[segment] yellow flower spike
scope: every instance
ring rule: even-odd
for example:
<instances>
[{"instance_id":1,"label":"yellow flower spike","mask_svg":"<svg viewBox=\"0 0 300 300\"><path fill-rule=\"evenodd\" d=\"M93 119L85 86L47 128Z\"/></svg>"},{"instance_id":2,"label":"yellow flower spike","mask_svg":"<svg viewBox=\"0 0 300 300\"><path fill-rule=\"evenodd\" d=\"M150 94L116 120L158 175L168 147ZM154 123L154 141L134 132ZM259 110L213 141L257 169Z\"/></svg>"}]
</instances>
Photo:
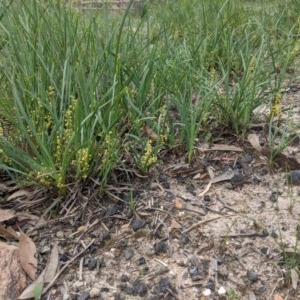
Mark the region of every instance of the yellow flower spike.
<instances>
[{"instance_id":1,"label":"yellow flower spike","mask_svg":"<svg viewBox=\"0 0 300 300\"><path fill-rule=\"evenodd\" d=\"M279 118L282 114L282 99L280 94L278 93L277 92L274 96L274 99L272 104L273 104L271 109L270 116L273 117L279 116Z\"/></svg>"}]
</instances>

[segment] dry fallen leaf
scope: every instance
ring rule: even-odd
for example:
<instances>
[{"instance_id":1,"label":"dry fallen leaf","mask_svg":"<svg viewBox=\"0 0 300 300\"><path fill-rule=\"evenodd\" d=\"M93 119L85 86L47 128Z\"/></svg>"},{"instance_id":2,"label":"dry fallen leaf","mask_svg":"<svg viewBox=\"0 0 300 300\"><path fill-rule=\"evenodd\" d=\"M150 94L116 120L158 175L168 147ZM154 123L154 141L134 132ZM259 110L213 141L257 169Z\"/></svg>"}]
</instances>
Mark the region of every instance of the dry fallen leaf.
<instances>
[{"instance_id":1,"label":"dry fallen leaf","mask_svg":"<svg viewBox=\"0 0 300 300\"><path fill-rule=\"evenodd\" d=\"M243 152L244 150L242 148L234 146L235 145L219 144L215 144L211 147L194 147L198 150L202 152L213 151L228 151L239 152Z\"/></svg>"},{"instance_id":2,"label":"dry fallen leaf","mask_svg":"<svg viewBox=\"0 0 300 300\"><path fill-rule=\"evenodd\" d=\"M173 219L171 219L171 223L169 229L170 233L173 229L180 229L181 227L181 226L178 222Z\"/></svg>"},{"instance_id":3,"label":"dry fallen leaf","mask_svg":"<svg viewBox=\"0 0 300 300\"><path fill-rule=\"evenodd\" d=\"M9 227L5 228L1 223L0 226L0 235L7 238L11 238L17 240L19 240L19 236L13 228Z\"/></svg>"},{"instance_id":4,"label":"dry fallen leaf","mask_svg":"<svg viewBox=\"0 0 300 300\"><path fill-rule=\"evenodd\" d=\"M44 278L44 282L47 283L51 282L53 279L55 277L59 261L58 245L55 243L52 249L50 257L46 267L46 272Z\"/></svg>"},{"instance_id":5,"label":"dry fallen leaf","mask_svg":"<svg viewBox=\"0 0 300 300\"><path fill-rule=\"evenodd\" d=\"M39 275L37 279L35 280L27 287L26 288L18 298L19 300L30 299L34 298L35 299L40 299L41 295L42 295L42 291L44 284L44 280L45 270L43 270L43 272Z\"/></svg>"},{"instance_id":6,"label":"dry fallen leaf","mask_svg":"<svg viewBox=\"0 0 300 300\"><path fill-rule=\"evenodd\" d=\"M0 222L1 222L11 219L15 217L15 213L13 211L9 210L4 210L0 209Z\"/></svg>"},{"instance_id":7,"label":"dry fallen leaf","mask_svg":"<svg viewBox=\"0 0 300 300\"><path fill-rule=\"evenodd\" d=\"M13 200L17 198L29 198L30 194L28 191L24 190L19 190L9 196L7 199L9 201Z\"/></svg>"},{"instance_id":8,"label":"dry fallen leaf","mask_svg":"<svg viewBox=\"0 0 300 300\"><path fill-rule=\"evenodd\" d=\"M151 139L155 141L156 140L158 139L158 135L147 125L145 126L145 130L147 134Z\"/></svg>"},{"instance_id":9,"label":"dry fallen leaf","mask_svg":"<svg viewBox=\"0 0 300 300\"><path fill-rule=\"evenodd\" d=\"M24 270L32 280L35 280L36 276L37 268L37 260L35 256L36 254L36 247L32 240L25 234L22 232L20 233L19 244L19 255L20 263L22 267Z\"/></svg>"}]
</instances>

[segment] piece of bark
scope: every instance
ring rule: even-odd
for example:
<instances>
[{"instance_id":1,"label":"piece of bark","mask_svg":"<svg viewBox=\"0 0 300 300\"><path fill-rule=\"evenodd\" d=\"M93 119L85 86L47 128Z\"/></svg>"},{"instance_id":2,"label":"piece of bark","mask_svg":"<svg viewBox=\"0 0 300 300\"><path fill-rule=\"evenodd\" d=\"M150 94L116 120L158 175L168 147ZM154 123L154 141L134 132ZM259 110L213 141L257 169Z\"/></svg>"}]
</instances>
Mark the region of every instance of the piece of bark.
<instances>
[{"instance_id":1,"label":"piece of bark","mask_svg":"<svg viewBox=\"0 0 300 300\"><path fill-rule=\"evenodd\" d=\"M17 298L26 286L26 275L19 263L18 254L18 249L16 246L5 244L7 243L0 242L0 271L1 269L0 276L0 299L10 300L11 299L17 299Z\"/></svg>"}]
</instances>

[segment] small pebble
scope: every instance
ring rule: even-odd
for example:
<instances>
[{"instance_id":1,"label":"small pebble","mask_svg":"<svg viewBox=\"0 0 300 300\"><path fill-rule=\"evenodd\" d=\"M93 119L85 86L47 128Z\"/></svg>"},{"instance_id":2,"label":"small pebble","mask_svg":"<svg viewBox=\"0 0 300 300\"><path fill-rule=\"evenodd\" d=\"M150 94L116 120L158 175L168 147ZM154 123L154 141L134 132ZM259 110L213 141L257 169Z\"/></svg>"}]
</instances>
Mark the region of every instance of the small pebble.
<instances>
[{"instance_id":1,"label":"small pebble","mask_svg":"<svg viewBox=\"0 0 300 300\"><path fill-rule=\"evenodd\" d=\"M134 255L134 251L131 249L127 249L125 252L125 258L126 260L130 260Z\"/></svg>"},{"instance_id":2,"label":"small pebble","mask_svg":"<svg viewBox=\"0 0 300 300\"><path fill-rule=\"evenodd\" d=\"M211 290L209 289L205 289L203 292L203 296L206 296L207 297L211 295Z\"/></svg>"},{"instance_id":3,"label":"small pebble","mask_svg":"<svg viewBox=\"0 0 300 300\"><path fill-rule=\"evenodd\" d=\"M168 248L167 242L165 241L159 241L161 242L156 242L154 246L154 250L156 254L162 253L166 253Z\"/></svg>"},{"instance_id":4,"label":"small pebble","mask_svg":"<svg viewBox=\"0 0 300 300\"><path fill-rule=\"evenodd\" d=\"M206 205L210 203L211 202L211 198L209 194L204 195L204 199L203 197L204 202Z\"/></svg>"},{"instance_id":5,"label":"small pebble","mask_svg":"<svg viewBox=\"0 0 300 300\"><path fill-rule=\"evenodd\" d=\"M94 244L92 244L89 248L90 253L93 254L97 251L98 247Z\"/></svg>"},{"instance_id":6,"label":"small pebble","mask_svg":"<svg viewBox=\"0 0 300 300\"><path fill-rule=\"evenodd\" d=\"M67 262L69 259L68 255L65 253L63 253L59 255L60 261L65 262Z\"/></svg>"},{"instance_id":7,"label":"small pebble","mask_svg":"<svg viewBox=\"0 0 300 300\"><path fill-rule=\"evenodd\" d=\"M264 228L261 233L261 236L264 237L268 237L269 235L269 234L268 230Z\"/></svg>"},{"instance_id":8,"label":"small pebble","mask_svg":"<svg viewBox=\"0 0 300 300\"><path fill-rule=\"evenodd\" d=\"M212 291L215 291L216 287L215 285L215 281L211 280L209 280L205 286L207 288Z\"/></svg>"},{"instance_id":9,"label":"small pebble","mask_svg":"<svg viewBox=\"0 0 300 300\"><path fill-rule=\"evenodd\" d=\"M84 292L78 296L77 299L78 300L86 300L90 299L90 294L88 292Z\"/></svg>"},{"instance_id":10,"label":"small pebble","mask_svg":"<svg viewBox=\"0 0 300 300\"><path fill-rule=\"evenodd\" d=\"M162 186L166 189L170 189L170 187L171 187L169 182L166 180L165 180L161 182Z\"/></svg>"},{"instance_id":11,"label":"small pebble","mask_svg":"<svg viewBox=\"0 0 300 300\"><path fill-rule=\"evenodd\" d=\"M253 283L257 282L258 280L258 276L256 272L252 271L247 271L247 278Z\"/></svg>"},{"instance_id":12,"label":"small pebble","mask_svg":"<svg viewBox=\"0 0 300 300\"><path fill-rule=\"evenodd\" d=\"M129 242L129 240L125 238L126 239L122 239L122 240L118 242L118 248L123 248L123 249L127 247Z\"/></svg>"},{"instance_id":13,"label":"small pebble","mask_svg":"<svg viewBox=\"0 0 300 300\"><path fill-rule=\"evenodd\" d=\"M124 274L122 274L120 278L120 281L123 282L128 282L130 279L128 275Z\"/></svg>"},{"instance_id":14,"label":"small pebble","mask_svg":"<svg viewBox=\"0 0 300 300\"><path fill-rule=\"evenodd\" d=\"M257 293L261 294L265 292L266 291L266 287L265 286L261 286L257 288Z\"/></svg>"},{"instance_id":15,"label":"small pebble","mask_svg":"<svg viewBox=\"0 0 300 300\"><path fill-rule=\"evenodd\" d=\"M141 257L137 259L136 262L137 265L142 265L146 264L146 261L144 257Z\"/></svg>"},{"instance_id":16,"label":"small pebble","mask_svg":"<svg viewBox=\"0 0 300 300\"><path fill-rule=\"evenodd\" d=\"M96 259L90 259L90 261L89 261L87 266L89 270L94 270L96 268L98 260Z\"/></svg>"},{"instance_id":17,"label":"small pebble","mask_svg":"<svg viewBox=\"0 0 300 300\"><path fill-rule=\"evenodd\" d=\"M107 240L111 239L110 238L110 236L109 232L105 231L101 232L100 231L99 237L99 241L101 242Z\"/></svg>"},{"instance_id":18,"label":"small pebble","mask_svg":"<svg viewBox=\"0 0 300 300\"><path fill-rule=\"evenodd\" d=\"M133 230L136 231L139 229L143 228L146 224L147 223L143 220L139 219L135 219L131 224Z\"/></svg>"},{"instance_id":19,"label":"small pebble","mask_svg":"<svg viewBox=\"0 0 300 300\"><path fill-rule=\"evenodd\" d=\"M261 253L266 254L264 255L268 255L270 251L268 247L262 247L261 249Z\"/></svg>"},{"instance_id":20,"label":"small pebble","mask_svg":"<svg viewBox=\"0 0 300 300\"><path fill-rule=\"evenodd\" d=\"M123 207L124 206L117 204L112 205L109 209L108 208L107 215L110 216L117 214Z\"/></svg>"},{"instance_id":21,"label":"small pebble","mask_svg":"<svg viewBox=\"0 0 300 300\"><path fill-rule=\"evenodd\" d=\"M294 170L290 172L287 179L288 184L296 185L300 185L300 170Z\"/></svg>"},{"instance_id":22,"label":"small pebble","mask_svg":"<svg viewBox=\"0 0 300 300\"><path fill-rule=\"evenodd\" d=\"M181 243L184 245L188 244L190 241L189 237L186 235L182 235L180 239Z\"/></svg>"},{"instance_id":23,"label":"small pebble","mask_svg":"<svg viewBox=\"0 0 300 300\"><path fill-rule=\"evenodd\" d=\"M101 292L98 288L93 287L90 291L89 293L91 298L99 297Z\"/></svg>"},{"instance_id":24,"label":"small pebble","mask_svg":"<svg viewBox=\"0 0 300 300\"><path fill-rule=\"evenodd\" d=\"M278 238L278 234L273 230L270 235L272 238Z\"/></svg>"},{"instance_id":25,"label":"small pebble","mask_svg":"<svg viewBox=\"0 0 300 300\"><path fill-rule=\"evenodd\" d=\"M140 296L144 296L147 292L147 287L145 283L141 280L135 280L132 285L133 287L134 294Z\"/></svg>"},{"instance_id":26,"label":"small pebble","mask_svg":"<svg viewBox=\"0 0 300 300\"><path fill-rule=\"evenodd\" d=\"M171 201L175 199L176 197L172 192L168 191L167 191L165 195L165 199Z\"/></svg>"},{"instance_id":27,"label":"small pebble","mask_svg":"<svg viewBox=\"0 0 300 300\"><path fill-rule=\"evenodd\" d=\"M170 282L168 277L164 277L160 279L158 283L154 288L154 290L155 294L159 295L160 294L164 294L169 292L167 291L173 290L175 293L176 291L172 286Z\"/></svg>"},{"instance_id":28,"label":"small pebble","mask_svg":"<svg viewBox=\"0 0 300 300\"><path fill-rule=\"evenodd\" d=\"M198 279L198 278L200 274L199 269L195 266L193 265L189 267L188 270L189 273L192 280L194 280Z\"/></svg>"},{"instance_id":29,"label":"small pebble","mask_svg":"<svg viewBox=\"0 0 300 300\"><path fill-rule=\"evenodd\" d=\"M278 198L278 194L274 192L272 192L269 197L269 200L272 202L277 202Z\"/></svg>"},{"instance_id":30,"label":"small pebble","mask_svg":"<svg viewBox=\"0 0 300 300\"><path fill-rule=\"evenodd\" d=\"M60 239L63 238L64 238L64 234L63 231L57 231L56 233L56 237Z\"/></svg>"},{"instance_id":31,"label":"small pebble","mask_svg":"<svg viewBox=\"0 0 300 300\"><path fill-rule=\"evenodd\" d=\"M220 296L224 296L226 293L226 291L224 287L220 287L218 291L218 293Z\"/></svg>"}]
</instances>

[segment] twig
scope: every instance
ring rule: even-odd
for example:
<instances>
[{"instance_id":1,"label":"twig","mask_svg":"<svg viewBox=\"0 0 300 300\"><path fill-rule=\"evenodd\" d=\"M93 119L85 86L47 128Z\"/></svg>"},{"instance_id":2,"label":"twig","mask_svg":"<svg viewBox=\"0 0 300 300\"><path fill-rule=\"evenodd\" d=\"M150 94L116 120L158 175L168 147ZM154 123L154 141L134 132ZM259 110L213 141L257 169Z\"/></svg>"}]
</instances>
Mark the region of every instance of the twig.
<instances>
[{"instance_id":1,"label":"twig","mask_svg":"<svg viewBox=\"0 0 300 300\"><path fill-rule=\"evenodd\" d=\"M184 234L199 226L209 222L222 218L219 216L217 217L216 217L206 220L200 221L194 224L190 227L182 231L183 235Z\"/></svg>"},{"instance_id":2,"label":"twig","mask_svg":"<svg viewBox=\"0 0 300 300\"><path fill-rule=\"evenodd\" d=\"M82 281L83 279L82 271L83 269L83 262L84 258L83 257L80 259L79 270L79 281Z\"/></svg>"},{"instance_id":3,"label":"twig","mask_svg":"<svg viewBox=\"0 0 300 300\"><path fill-rule=\"evenodd\" d=\"M208 184L204 190L205 191L203 191L197 195L199 196L197 197L203 197L209 190L212 184L212 180L210 180Z\"/></svg>"},{"instance_id":4,"label":"twig","mask_svg":"<svg viewBox=\"0 0 300 300\"><path fill-rule=\"evenodd\" d=\"M55 276L52 280L43 290L42 295L44 295L54 284L59 277L70 264L72 263L80 256L94 243L95 239L93 239L87 246L87 247L80 252L64 265Z\"/></svg>"},{"instance_id":5,"label":"twig","mask_svg":"<svg viewBox=\"0 0 300 300\"><path fill-rule=\"evenodd\" d=\"M161 221L160 219L159 222L159 223L156 227L153 233L153 235L155 235L158 229L163 225L164 225L164 223L167 218L170 214L173 208L172 206L167 212Z\"/></svg>"}]
</instances>

